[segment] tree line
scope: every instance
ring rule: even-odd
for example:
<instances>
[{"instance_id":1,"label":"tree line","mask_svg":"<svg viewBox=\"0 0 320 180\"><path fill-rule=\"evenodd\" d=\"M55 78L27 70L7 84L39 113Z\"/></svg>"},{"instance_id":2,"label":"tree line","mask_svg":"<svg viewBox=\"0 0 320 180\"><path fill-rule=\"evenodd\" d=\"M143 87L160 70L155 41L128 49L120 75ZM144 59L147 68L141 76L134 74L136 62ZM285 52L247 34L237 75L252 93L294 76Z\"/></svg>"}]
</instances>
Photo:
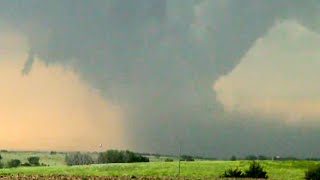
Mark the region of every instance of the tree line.
<instances>
[{"instance_id":1,"label":"tree line","mask_svg":"<svg viewBox=\"0 0 320 180\"><path fill-rule=\"evenodd\" d=\"M148 162L150 161L148 157L143 156L140 154L136 153L126 150L108 150L104 152L100 152L97 157L98 158L95 158L91 155L87 153L79 153L81 152L70 153L66 154L65 159L66 164L70 166L75 165L82 165L97 164L118 163L127 163L144 162Z\"/></svg>"}]
</instances>

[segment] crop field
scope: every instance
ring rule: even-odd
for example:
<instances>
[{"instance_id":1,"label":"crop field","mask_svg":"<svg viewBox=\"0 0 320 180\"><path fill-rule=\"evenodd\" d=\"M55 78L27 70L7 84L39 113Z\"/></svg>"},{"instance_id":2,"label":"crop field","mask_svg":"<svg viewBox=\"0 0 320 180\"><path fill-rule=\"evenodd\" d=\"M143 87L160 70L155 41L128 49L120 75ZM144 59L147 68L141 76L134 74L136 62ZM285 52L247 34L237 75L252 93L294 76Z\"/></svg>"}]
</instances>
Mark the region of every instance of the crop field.
<instances>
[{"instance_id":1,"label":"crop field","mask_svg":"<svg viewBox=\"0 0 320 180\"><path fill-rule=\"evenodd\" d=\"M102 179L108 177L107 179L113 179L110 177L141 177L164 178L177 177L178 173L178 165L177 161L171 162L164 162L162 158L151 158L152 162L146 163L111 164L99 165L67 166L64 163L64 154L36 153L29 152L21 153L10 152L1 154L3 158L2 162L6 161L6 159L11 159L15 158L20 159L23 163L30 156L38 156L41 158L40 162L51 166L35 167L22 167L6 169L0 169L0 174L2 179L23 179L27 179L32 176L36 177L36 179L41 179L47 177L53 179L66 179L66 176L75 179L81 179L85 177L89 179L94 177ZM249 168L250 161L205 161L186 162L181 162L181 178L202 178L217 179L227 168L239 168L243 170ZM306 168L319 163L315 161L259 161L267 172L270 179L296 180L303 179Z\"/></svg>"}]
</instances>

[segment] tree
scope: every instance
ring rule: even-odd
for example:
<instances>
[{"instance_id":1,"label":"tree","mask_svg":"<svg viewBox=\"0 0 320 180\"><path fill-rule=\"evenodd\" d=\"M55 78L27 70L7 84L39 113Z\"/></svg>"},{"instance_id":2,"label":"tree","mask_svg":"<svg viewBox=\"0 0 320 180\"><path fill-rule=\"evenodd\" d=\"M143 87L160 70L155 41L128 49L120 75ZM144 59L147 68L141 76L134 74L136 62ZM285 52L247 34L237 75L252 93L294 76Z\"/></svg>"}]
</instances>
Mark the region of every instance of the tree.
<instances>
[{"instance_id":1,"label":"tree","mask_svg":"<svg viewBox=\"0 0 320 180\"><path fill-rule=\"evenodd\" d=\"M20 166L21 162L21 161L17 159L13 159L9 161L8 160L7 166L8 164L8 168L14 168Z\"/></svg>"},{"instance_id":2,"label":"tree","mask_svg":"<svg viewBox=\"0 0 320 180\"><path fill-rule=\"evenodd\" d=\"M128 151L111 150L107 150L109 151L99 153L98 158L98 162L99 164L112 163L125 163L142 162L149 162L149 158L145 157L140 154L135 153L127 150Z\"/></svg>"},{"instance_id":3,"label":"tree","mask_svg":"<svg viewBox=\"0 0 320 180\"><path fill-rule=\"evenodd\" d=\"M194 161L194 158L192 156L186 155L182 155L181 157L181 161Z\"/></svg>"},{"instance_id":4,"label":"tree","mask_svg":"<svg viewBox=\"0 0 320 180\"><path fill-rule=\"evenodd\" d=\"M232 155L234 156L231 156L230 160L232 161L236 161L237 160L236 156Z\"/></svg>"},{"instance_id":5,"label":"tree","mask_svg":"<svg viewBox=\"0 0 320 180\"><path fill-rule=\"evenodd\" d=\"M34 156L32 157L27 158L28 162L31 166L38 166L41 164L39 163L40 157Z\"/></svg>"},{"instance_id":6,"label":"tree","mask_svg":"<svg viewBox=\"0 0 320 180\"><path fill-rule=\"evenodd\" d=\"M50 155L54 155L58 153L55 151L50 151Z\"/></svg>"},{"instance_id":7,"label":"tree","mask_svg":"<svg viewBox=\"0 0 320 180\"><path fill-rule=\"evenodd\" d=\"M90 155L88 154L86 154L78 152L76 153L74 153L66 154L65 159L66 164L70 166L75 165L86 165L93 164L94 162L94 161Z\"/></svg>"}]
</instances>

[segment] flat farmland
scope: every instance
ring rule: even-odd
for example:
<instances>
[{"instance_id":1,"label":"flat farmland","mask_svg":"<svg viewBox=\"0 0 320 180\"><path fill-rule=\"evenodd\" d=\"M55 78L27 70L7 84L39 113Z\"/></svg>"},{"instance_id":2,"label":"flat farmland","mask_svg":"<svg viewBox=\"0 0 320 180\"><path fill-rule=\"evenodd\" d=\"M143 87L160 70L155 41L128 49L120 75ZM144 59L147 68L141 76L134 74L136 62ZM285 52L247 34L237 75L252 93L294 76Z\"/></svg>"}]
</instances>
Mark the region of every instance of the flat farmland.
<instances>
[{"instance_id":1,"label":"flat farmland","mask_svg":"<svg viewBox=\"0 0 320 180\"><path fill-rule=\"evenodd\" d=\"M131 177L138 178L151 179L156 178L160 179L167 178L176 178L178 174L178 162L165 162L157 161L159 162L141 163L117 164L89 165L77 166L55 165L44 167L23 167L7 169L0 169L0 174L3 178L12 177L10 178L26 176L24 177L26 178L33 176L39 176L35 179L41 179L42 176L47 177L54 176L58 178L63 177L61 178L89 179L100 178L98 179L127 178ZM180 178L197 179L217 179L226 169L231 168L247 169L249 167L250 161L196 161L192 162L181 162L181 171ZM314 161L259 161L264 168L268 173L270 179L285 180L299 180L304 178L304 173L308 167L319 163Z\"/></svg>"}]
</instances>

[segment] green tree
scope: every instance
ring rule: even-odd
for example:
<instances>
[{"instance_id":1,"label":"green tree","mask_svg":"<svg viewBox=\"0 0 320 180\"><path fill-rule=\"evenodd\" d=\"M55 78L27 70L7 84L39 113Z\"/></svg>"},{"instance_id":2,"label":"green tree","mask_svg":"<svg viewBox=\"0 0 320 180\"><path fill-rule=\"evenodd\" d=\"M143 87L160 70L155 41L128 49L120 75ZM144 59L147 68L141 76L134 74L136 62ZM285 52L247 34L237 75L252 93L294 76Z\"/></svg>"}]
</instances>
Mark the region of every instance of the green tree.
<instances>
[{"instance_id":1,"label":"green tree","mask_svg":"<svg viewBox=\"0 0 320 180\"><path fill-rule=\"evenodd\" d=\"M142 162L149 162L149 158L145 157L140 154L135 153L127 150L128 151L111 150L107 150L109 151L99 153L98 158L98 162L99 164L112 163L125 163Z\"/></svg>"},{"instance_id":2,"label":"green tree","mask_svg":"<svg viewBox=\"0 0 320 180\"><path fill-rule=\"evenodd\" d=\"M181 157L181 161L194 161L194 158L192 156L186 155L182 155Z\"/></svg>"},{"instance_id":3,"label":"green tree","mask_svg":"<svg viewBox=\"0 0 320 180\"><path fill-rule=\"evenodd\" d=\"M7 166L8 164L8 168L12 168L19 167L21 163L21 161L17 159L13 159L9 161L8 160Z\"/></svg>"},{"instance_id":4,"label":"green tree","mask_svg":"<svg viewBox=\"0 0 320 180\"><path fill-rule=\"evenodd\" d=\"M66 154L65 159L66 164L70 166L75 165L86 165L93 164L94 162L94 161L90 155L88 154L78 152L76 153L72 153Z\"/></svg>"},{"instance_id":5,"label":"green tree","mask_svg":"<svg viewBox=\"0 0 320 180\"><path fill-rule=\"evenodd\" d=\"M236 161L237 159L235 155L234 155L232 156L231 156L230 160L232 161Z\"/></svg>"},{"instance_id":6,"label":"green tree","mask_svg":"<svg viewBox=\"0 0 320 180\"><path fill-rule=\"evenodd\" d=\"M34 156L32 157L27 158L28 162L31 166L38 166L41 164L39 163L40 157Z\"/></svg>"}]
</instances>

